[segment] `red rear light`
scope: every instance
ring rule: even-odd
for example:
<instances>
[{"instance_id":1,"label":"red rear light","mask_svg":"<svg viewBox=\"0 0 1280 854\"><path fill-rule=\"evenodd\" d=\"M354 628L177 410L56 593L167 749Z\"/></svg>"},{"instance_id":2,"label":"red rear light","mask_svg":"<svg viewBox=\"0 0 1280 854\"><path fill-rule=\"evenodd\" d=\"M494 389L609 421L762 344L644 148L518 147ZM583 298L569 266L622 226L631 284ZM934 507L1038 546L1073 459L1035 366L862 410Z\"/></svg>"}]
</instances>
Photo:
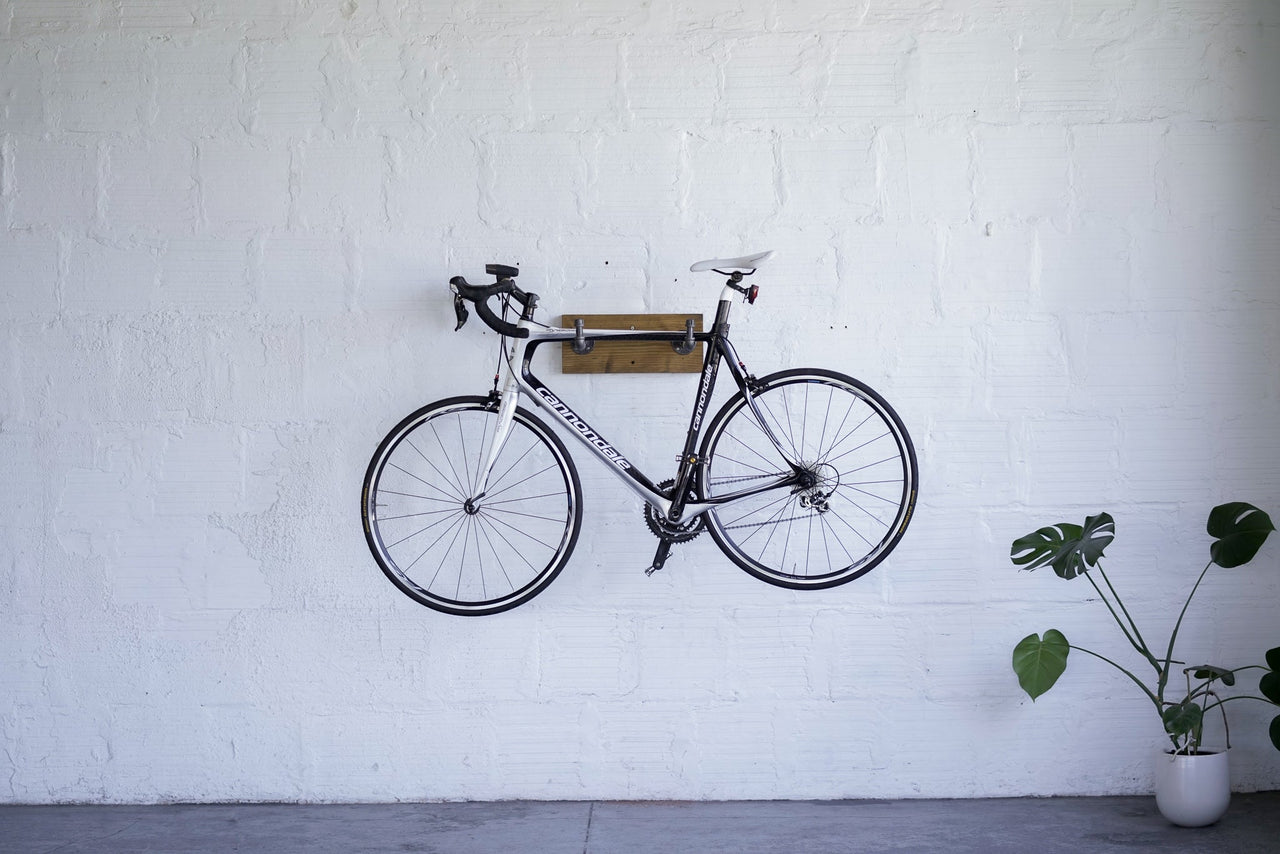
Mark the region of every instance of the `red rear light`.
<instances>
[{"instance_id":1,"label":"red rear light","mask_svg":"<svg viewBox=\"0 0 1280 854\"><path fill-rule=\"evenodd\" d=\"M747 293L747 300L749 304L754 304L759 292L759 287L754 285L748 288Z\"/></svg>"}]
</instances>

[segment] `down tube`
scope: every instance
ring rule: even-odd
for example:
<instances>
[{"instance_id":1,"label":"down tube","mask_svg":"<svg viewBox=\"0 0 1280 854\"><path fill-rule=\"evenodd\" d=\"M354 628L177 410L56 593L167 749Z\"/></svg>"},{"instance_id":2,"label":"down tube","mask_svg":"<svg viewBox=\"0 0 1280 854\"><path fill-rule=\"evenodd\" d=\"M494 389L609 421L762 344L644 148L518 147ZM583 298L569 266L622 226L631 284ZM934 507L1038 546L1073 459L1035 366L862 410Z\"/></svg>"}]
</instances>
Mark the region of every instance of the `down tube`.
<instances>
[{"instance_id":1,"label":"down tube","mask_svg":"<svg viewBox=\"0 0 1280 854\"><path fill-rule=\"evenodd\" d=\"M587 422L557 396L526 367L522 373L522 385L533 401L563 424L593 453L630 488L641 498L652 503L667 504L655 484L641 472L618 450Z\"/></svg>"}]
</instances>

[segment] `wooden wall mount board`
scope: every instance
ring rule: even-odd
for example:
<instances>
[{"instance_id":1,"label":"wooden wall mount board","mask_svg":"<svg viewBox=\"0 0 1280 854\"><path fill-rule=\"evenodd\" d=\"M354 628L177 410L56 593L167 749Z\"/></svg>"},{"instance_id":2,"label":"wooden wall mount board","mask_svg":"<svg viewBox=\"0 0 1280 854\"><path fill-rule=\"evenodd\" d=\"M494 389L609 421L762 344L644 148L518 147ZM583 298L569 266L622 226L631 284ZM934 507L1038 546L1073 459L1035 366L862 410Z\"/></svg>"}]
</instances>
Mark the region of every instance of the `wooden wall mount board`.
<instances>
[{"instance_id":1,"label":"wooden wall mount board","mask_svg":"<svg viewBox=\"0 0 1280 854\"><path fill-rule=\"evenodd\" d=\"M580 355L573 351L571 342L562 344L562 372L566 374L611 373L698 373L702 370L704 342L697 342L689 355L678 355L669 342L611 341L596 340L592 352ZM694 319L694 333L702 332L702 315L674 314L567 314L562 316L560 326L572 330L576 319L582 319L586 329L607 329L685 332L687 319Z\"/></svg>"}]
</instances>

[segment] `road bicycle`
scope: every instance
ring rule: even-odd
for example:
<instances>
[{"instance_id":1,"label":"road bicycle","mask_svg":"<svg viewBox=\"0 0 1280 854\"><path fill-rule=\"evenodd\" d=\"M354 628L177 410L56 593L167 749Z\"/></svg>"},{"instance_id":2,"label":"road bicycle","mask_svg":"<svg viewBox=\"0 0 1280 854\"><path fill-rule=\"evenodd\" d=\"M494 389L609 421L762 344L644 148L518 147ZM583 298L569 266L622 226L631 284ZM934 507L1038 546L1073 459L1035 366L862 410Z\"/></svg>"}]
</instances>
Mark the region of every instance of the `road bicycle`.
<instances>
[{"instance_id":1,"label":"road bicycle","mask_svg":"<svg viewBox=\"0 0 1280 854\"><path fill-rule=\"evenodd\" d=\"M900 418L879 394L858 379L825 369L789 369L757 378L749 373L730 342L729 310L737 298L754 305L760 288L745 281L773 252L694 263L692 272L712 271L726 277L710 331L655 331L553 327L534 320L539 297L516 286L518 267L485 265L495 284L471 285L461 275L450 279L458 330L467 322L470 302L486 325L499 334L500 366L488 395L449 397L424 406L401 421L379 444L367 469L361 496L366 541L382 571L402 592L423 605L458 616L494 614L530 601L553 581L570 558L582 529L582 491L576 465L558 434L520 402L524 395L644 501L644 522L659 541L648 575L663 567L674 544L687 542L706 530L728 559L756 578L789 589L821 589L850 582L880 564L902 538L915 508L918 476L914 447ZM600 341L666 342L685 355L701 342L706 352L675 477L656 483L566 400L534 375L530 362L540 345L566 342L581 354ZM738 389L702 429L722 362ZM514 302L519 308L518 321L508 321ZM498 299L501 317L489 303Z\"/></svg>"}]
</instances>

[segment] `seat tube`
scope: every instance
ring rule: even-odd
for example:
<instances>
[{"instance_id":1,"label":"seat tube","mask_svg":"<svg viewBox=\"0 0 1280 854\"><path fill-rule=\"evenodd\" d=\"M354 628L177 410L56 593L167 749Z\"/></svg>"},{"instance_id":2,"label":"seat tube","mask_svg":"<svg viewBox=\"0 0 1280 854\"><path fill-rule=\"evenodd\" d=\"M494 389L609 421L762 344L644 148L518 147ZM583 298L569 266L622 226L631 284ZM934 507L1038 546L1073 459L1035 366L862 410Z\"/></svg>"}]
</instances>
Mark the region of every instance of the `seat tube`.
<instances>
[{"instance_id":1,"label":"seat tube","mask_svg":"<svg viewBox=\"0 0 1280 854\"><path fill-rule=\"evenodd\" d=\"M695 453L704 418L713 394L722 353L720 345L728 330L728 318L731 301L722 297L719 303L711 339L708 343L698 390L672 494L672 502L667 517L674 521L679 521L683 513L688 488L693 476L697 461Z\"/></svg>"}]
</instances>

